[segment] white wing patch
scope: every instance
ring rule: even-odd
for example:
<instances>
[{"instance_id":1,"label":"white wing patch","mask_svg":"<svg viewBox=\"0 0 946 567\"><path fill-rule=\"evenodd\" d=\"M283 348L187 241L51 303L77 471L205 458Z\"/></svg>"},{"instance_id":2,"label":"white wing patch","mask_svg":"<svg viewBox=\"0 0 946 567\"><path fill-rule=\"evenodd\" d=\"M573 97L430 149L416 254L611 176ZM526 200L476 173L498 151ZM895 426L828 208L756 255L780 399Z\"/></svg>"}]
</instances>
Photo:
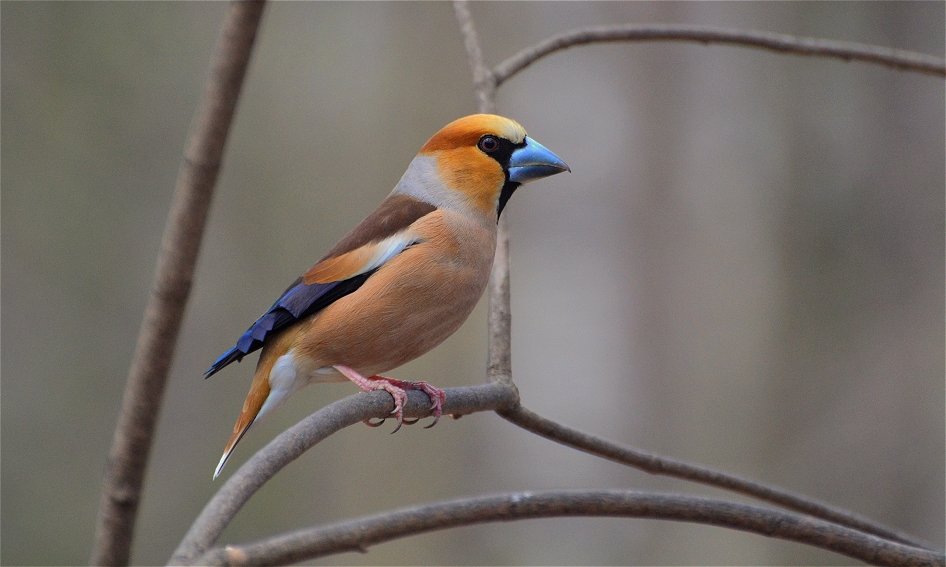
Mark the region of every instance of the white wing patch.
<instances>
[{"instance_id":1,"label":"white wing patch","mask_svg":"<svg viewBox=\"0 0 946 567\"><path fill-rule=\"evenodd\" d=\"M379 267L411 245L419 242L419 239L408 231L403 231L386 238L373 245L375 248L375 252L358 272L360 274L373 270Z\"/></svg>"}]
</instances>

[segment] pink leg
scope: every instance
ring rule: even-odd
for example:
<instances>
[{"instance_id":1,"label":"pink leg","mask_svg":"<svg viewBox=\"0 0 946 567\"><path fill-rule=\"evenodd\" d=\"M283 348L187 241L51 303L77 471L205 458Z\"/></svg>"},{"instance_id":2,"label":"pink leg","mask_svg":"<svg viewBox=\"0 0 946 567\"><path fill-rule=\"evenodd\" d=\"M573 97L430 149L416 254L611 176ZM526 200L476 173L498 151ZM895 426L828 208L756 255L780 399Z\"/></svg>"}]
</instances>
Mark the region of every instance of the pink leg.
<instances>
[{"instance_id":1,"label":"pink leg","mask_svg":"<svg viewBox=\"0 0 946 567\"><path fill-rule=\"evenodd\" d=\"M442 406L446 400L445 391L424 381L411 382L378 375L368 377L372 380L376 380L385 381L399 388L406 389L420 390L427 394L432 402L430 408L434 417L434 421L424 428L431 428L438 422L442 414ZM408 423L413 423L418 420L414 420Z\"/></svg>"},{"instance_id":2,"label":"pink leg","mask_svg":"<svg viewBox=\"0 0 946 567\"><path fill-rule=\"evenodd\" d=\"M435 419L427 428L431 427L437 423L442 414L442 406L446 399L445 392L441 389L435 387L426 382L414 382L404 381L377 375L366 378L350 367L334 365L337 370L362 390L368 392L376 390L384 390L391 394L394 400L395 407L392 413L399 423L392 433L398 431L403 423L412 424L418 420L405 421L403 417L403 406L407 399L406 389L420 390L426 393L432 402L431 409ZM381 424L366 420L366 424L374 427Z\"/></svg>"}]
</instances>

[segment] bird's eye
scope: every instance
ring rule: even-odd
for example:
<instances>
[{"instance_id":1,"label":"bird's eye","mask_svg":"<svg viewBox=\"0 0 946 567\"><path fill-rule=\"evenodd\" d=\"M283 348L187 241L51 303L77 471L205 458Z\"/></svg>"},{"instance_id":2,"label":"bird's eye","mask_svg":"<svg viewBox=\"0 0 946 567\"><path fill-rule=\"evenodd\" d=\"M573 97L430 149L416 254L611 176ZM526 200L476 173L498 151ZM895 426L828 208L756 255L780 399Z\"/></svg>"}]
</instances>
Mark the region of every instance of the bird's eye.
<instances>
[{"instance_id":1,"label":"bird's eye","mask_svg":"<svg viewBox=\"0 0 946 567\"><path fill-rule=\"evenodd\" d=\"M482 137L478 143L479 149L486 153L491 153L495 151L499 148L499 141L495 136L487 135Z\"/></svg>"}]
</instances>

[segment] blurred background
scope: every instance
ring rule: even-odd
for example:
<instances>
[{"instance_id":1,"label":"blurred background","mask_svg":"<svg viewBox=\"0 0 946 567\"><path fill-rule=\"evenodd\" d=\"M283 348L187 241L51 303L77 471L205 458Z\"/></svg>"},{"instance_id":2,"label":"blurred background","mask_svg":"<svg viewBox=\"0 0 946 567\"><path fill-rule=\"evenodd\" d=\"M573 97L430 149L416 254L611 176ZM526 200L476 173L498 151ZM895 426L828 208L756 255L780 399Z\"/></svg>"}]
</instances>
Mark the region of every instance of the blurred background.
<instances>
[{"instance_id":1,"label":"blurred background","mask_svg":"<svg viewBox=\"0 0 946 567\"><path fill-rule=\"evenodd\" d=\"M734 47L661 42L578 47L542 60L500 88L497 106L566 160L574 171L519 190L506 210L511 222L514 371L525 405L546 416L639 448L701 463L817 497L944 545L944 80L865 64L789 56ZM103 469L183 147L226 5L222 3L2 3L2 564L82 564L89 558ZM153 449L132 559L138 564L162 564L219 484L210 477L249 384L255 358L204 382L200 374L291 282L386 195L422 143L446 122L475 110L469 68L449 3L279 3L268 6L227 151ZM651 476L569 450L514 428L493 414L476 414L429 430L352 427L315 447L255 495L221 540L243 542L298 527L350 518L413 503L508 490L616 487L724 496L704 487ZM323 564L844 564L846 558L801 546L707 526L624 519L553 519L471 527L425 535L328 558ZM628 22L696 23L857 41L942 55L944 46L944 3L478 3L471 6L488 63L494 64L549 35L579 26ZM464 327L442 347L391 374L451 387L485 379L485 300ZM225 476L284 428L356 388L336 383L304 390L242 441Z\"/></svg>"}]
</instances>

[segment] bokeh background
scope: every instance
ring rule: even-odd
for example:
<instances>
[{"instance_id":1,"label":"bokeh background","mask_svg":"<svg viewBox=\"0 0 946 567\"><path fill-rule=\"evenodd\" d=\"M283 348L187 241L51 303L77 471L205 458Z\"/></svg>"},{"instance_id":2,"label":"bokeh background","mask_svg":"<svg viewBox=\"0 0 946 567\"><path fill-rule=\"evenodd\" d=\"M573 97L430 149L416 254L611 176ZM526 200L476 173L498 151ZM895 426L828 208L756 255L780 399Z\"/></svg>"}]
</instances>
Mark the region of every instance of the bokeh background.
<instances>
[{"instance_id":1,"label":"bokeh background","mask_svg":"<svg viewBox=\"0 0 946 567\"><path fill-rule=\"evenodd\" d=\"M526 405L548 417L642 448L702 463L818 497L944 545L944 80L872 66L720 46L652 43L578 47L543 60L501 87L498 106L566 160L575 171L522 189L507 208L512 233L515 377ZM184 142L226 4L220 3L2 3L2 564L80 564L88 560L103 468ZM216 487L210 476L248 387L253 361L204 382L200 374L285 287L388 193L419 146L446 121L475 110L468 65L449 3L276 3L267 10L226 155L152 453L133 556L135 564L162 564ZM419 502L498 491L570 487L617 487L721 495L713 490L648 475L566 449L516 429L492 414L477 414L427 430L351 427L296 461L253 498L222 538L231 543ZM645 520L554 519L464 528L403 540L325 559L324 564L844 564L845 558L796 545L716 528ZM944 3L576 3L476 3L471 8L491 64L551 34L584 25L635 22L698 23L858 41L937 54L944 52ZM449 386L481 382L486 368L484 304L443 347L393 374ZM225 475L287 426L355 388L338 383L305 390L243 440Z\"/></svg>"}]
</instances>

